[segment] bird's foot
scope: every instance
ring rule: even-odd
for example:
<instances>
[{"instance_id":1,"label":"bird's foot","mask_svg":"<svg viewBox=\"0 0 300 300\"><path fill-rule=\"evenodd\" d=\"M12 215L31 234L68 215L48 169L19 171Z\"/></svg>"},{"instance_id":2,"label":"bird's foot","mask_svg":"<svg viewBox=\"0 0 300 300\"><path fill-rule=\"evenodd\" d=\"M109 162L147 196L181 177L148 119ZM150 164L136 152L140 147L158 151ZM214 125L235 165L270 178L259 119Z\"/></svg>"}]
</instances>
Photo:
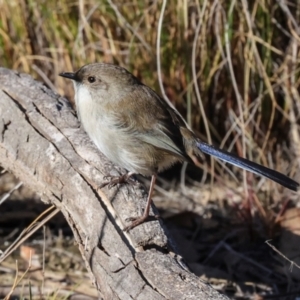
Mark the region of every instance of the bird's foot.
<instances>
[{"instance_id":1,"label":"bird's foot","mask_svg":"<svg viewBox=\"0 0 300 300\"><path fill-rule=\"evenodd\" d=\"M123 230L124 231L128 232L135 227L145 222L156 220L157 220L161 217L158 215L151 216L147 215L143 215L140 217L131 217L126 219L125 221L127 222L131 222L131 224L125 227Z\"/></svg>"},{"instance_id":2,"label":"bird's foot","mask_svg":"<svg viewBox=\"0 0 300 300\"><path fill-rule=\"evenodd\" d=\"M133 173L130 172L120 176L109 176L109 175L104 177L104 180L108 180L107 181L101 184L99 188L102 188L106 186L110 189L118 184L126 183L135 184L136 182L130 177L135 173Z\"/></svg>"}]
</instances>

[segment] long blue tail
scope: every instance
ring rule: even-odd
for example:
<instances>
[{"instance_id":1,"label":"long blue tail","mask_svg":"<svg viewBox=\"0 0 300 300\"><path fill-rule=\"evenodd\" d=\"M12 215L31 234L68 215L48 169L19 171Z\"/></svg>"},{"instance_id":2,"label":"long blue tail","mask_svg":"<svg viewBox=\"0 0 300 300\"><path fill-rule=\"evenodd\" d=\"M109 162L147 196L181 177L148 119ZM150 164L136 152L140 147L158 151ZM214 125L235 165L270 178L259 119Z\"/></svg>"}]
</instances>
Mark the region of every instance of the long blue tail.
<instances>
[{"instance_id":1,"label":"long blue tail","mask_svg":"<svg viewBox=\"0 0 300 300\"><path fill-rule=\"evenodd\" d=\"M270 179L293 191L298 191L300 184L283 174L276 171L243 158L229 152L219 149L211 145L205 143L201 141L197 141L197 146L199 150L209 155L217 158L224 161L241 168L256 174L261 175Z\"/></svg>"}]
</instances>

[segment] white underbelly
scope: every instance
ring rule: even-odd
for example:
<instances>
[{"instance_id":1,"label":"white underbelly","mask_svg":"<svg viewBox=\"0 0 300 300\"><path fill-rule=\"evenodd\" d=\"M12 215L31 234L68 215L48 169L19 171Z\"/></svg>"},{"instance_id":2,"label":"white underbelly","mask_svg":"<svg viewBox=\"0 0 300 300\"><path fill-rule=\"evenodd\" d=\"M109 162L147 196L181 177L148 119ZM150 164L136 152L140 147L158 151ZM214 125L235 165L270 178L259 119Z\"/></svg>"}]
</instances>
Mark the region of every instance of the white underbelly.
<instances>
[{"instance_id":1,"label":"white underbelly","mask_svg":"<svg viewBox=\"0 0 300 300\"><path fill-rule=\"evenodd\" d=\"M117 165L124 168L129 171L136 173L145 173L150 171L146 169L143 171L145 163L136 155L135 148L137 143L135 139L124 132L123 132L122 128L109 128L103 120L95 127L85 126L83 121L83 125L86 131L92 140L96 145L101 152L111 161Z\"/></svg>"},{"instance_id":2,"label":"white underbelly","mask_svg":"<svg viewBox=\"0 0 300 300\"><path fill-rule=\"evenodd\" d=\"M128 134L124 133L122 128L117 127L115 119L113 115L102 111L103 107L99 99L92 99L90 92L84 86L75 84L74 85L76 91L75 94L75 99L80 120L86 132L102 153L111 161L117 165L126 169L131 172L140 173L144 165L140 158L139 160L132 147L135 147L134 137L130 138Z\"/></svg>"}]
</instances>

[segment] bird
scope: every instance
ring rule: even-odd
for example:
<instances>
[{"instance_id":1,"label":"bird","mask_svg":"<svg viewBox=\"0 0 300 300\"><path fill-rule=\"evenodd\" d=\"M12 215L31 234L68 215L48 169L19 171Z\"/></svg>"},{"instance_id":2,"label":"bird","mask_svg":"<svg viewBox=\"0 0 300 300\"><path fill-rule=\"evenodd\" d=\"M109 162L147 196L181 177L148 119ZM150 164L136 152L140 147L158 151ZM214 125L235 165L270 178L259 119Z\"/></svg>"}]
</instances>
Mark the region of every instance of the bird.
<instances>
[{"instance_id":1,"label":"bird","mask_svg":"<svg viewBox=\"0 0 300 300\"><path fill-rule=\"evenodd\" d=\"M204 153L248 171L268 178L293 191L298 191L299 183L285 175L232 153L222 150L199 139L180 114L169 102L160 96L153 90L124 68L113 64L101 63L91 63L83 66L75 72L61 72L60 76L72 80L75 92L75 99L77 114L84 129L101 152L113 163L125 169L126 173L118 177L112 177L100 187L107 185L111 187L117 184L127 182L135 173L148 177L152 176L145 209L142 216L130 218L131 223L122 230L128 231L148 220L153 191L158 173L169 168L177 162L185 162L197 164L198 158L202 157Z\"/></svg>"}]
</instances>

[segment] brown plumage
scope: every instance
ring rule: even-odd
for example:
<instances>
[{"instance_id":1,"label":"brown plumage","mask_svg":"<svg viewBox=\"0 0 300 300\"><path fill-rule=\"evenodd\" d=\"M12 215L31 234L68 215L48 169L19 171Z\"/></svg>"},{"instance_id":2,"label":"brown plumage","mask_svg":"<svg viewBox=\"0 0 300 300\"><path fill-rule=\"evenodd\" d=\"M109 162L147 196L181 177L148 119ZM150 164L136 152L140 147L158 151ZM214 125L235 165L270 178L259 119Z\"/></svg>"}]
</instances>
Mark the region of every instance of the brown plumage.
<instances>
[{"instance_id":1,"label":"brown plumage","mask_svg":"<svg viewBox=\"0 0 300 300\"><path fill-rule=\"evenodd\" d=\"M121 178L113 179L109 184L112 185L128 179L131 175L137 173L146 176L152 176L151 184L146 208L142 217L133 219L132 223L123 230L129 230L145 221L149 214L152 194L157 174L175 163L184 161L195 162L196 156L200 156L203 152L252 172L269 178L294 191L298 190L299 184L285 175L207 144L198 139L179 113L167 102L125 69L111 64L95 63L83 67L74 73L63 73L59 75L73 80L75 91L75 98L78 115L85 130L100 150L114 163L130 171Z\"/></svg>"}]
</instances>

